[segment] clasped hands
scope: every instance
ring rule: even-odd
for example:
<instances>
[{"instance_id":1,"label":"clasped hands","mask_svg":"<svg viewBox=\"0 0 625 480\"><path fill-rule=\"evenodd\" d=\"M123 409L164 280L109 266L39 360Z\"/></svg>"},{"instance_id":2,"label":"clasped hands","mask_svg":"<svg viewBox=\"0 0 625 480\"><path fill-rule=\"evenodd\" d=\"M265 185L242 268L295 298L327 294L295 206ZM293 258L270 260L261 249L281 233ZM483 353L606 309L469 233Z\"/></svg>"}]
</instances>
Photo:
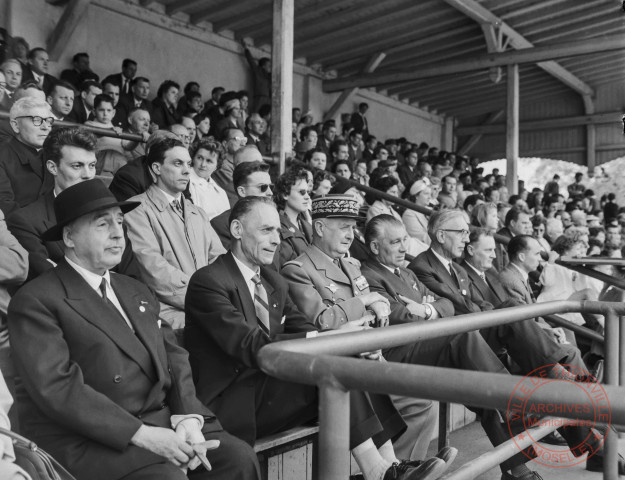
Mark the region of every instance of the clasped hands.
<instances>
[{"instance_id":1,"label":"clasped hands","mask_svg":"<svg viewBox=\"0 0 625 480\"><path fill-rule=\"evenodd\" d=\"M131 443L150 451L165 458L184 471L193 470L203 463L208 470L210 470L210 464L206 458L206 452L219 447L220 442L216 440L206 441L203 435L198 421L193 418L182 420L174 429L142 425L131 439Z\"/></svg>"}]
</instances>

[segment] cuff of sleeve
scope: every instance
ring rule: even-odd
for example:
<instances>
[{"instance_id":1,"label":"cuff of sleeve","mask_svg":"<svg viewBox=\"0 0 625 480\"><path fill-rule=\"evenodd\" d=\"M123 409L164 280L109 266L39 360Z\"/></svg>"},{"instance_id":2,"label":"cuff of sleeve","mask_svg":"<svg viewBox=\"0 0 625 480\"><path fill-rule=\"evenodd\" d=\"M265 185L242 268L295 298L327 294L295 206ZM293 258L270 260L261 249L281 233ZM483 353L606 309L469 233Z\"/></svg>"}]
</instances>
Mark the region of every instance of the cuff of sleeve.
<instances>
[{"instance_id":1,"label":"cuff of sleeve","mask_svg":"<svg viewBox=\"0 0 625 480\"><path fill-rule=\"evenodd\" d=\"M431 303L426 303L426 305L429 305L431 310L431 315L425 320L429 320L436 319L440 317L440 314L436 309Z\"/></svg>"},{"instance_id":2,"label":"cuff of sleeve","mask_svg":"<svg viewBox=\"0 0 625 480\"><path fill-rule=\"evenodd\" d=\"M317 337L319 332L315 330L311 331L306 332L306 338L313 338Z\"/></svg>"},{"instance_id":3,"label":"cuff of sleeve","mask_svg":"<svg viewBox=\"0 0 625 480\"><path fill-rule=\"evenodd\" d=\"M199 423L200 430L204 424L204 419L201 415L195 414L189 414L185 415L172 415L170 419L171 425L174 431L180 423L188 419L196 419Z\"/></svg>"}]
</instances>

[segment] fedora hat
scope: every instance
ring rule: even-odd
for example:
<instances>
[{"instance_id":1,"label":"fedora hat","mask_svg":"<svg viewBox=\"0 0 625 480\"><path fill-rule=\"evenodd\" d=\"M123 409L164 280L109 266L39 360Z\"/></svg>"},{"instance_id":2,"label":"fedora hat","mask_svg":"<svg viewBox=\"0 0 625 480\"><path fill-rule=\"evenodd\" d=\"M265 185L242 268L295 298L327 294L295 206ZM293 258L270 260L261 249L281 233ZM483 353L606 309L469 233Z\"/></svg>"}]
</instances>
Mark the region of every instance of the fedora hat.
<instances>
[{"instance_id":1,"label":"fedora hat","mask_svg":"<svg viewBox=\"0 0 625 480\"><path fill-rule=\"evenodd\" d=\"M356 199L350 195L327 195L313 199L312 204L312 209L311 213L312 219L329 218L346 218L359 219L359 205Z\"/></svg>"},{"instance_id":2,"label":"fedora hat","mask_svg":"<svg viewBox=\"0 0 625 480\"><path fill-rule=\"evenodd\" d=\"M58 194L54 200L54 210L57 224L42 234L43 241L56 241L62 239L62 235L63 227L75 220L87 214L119 206L124 214L140 205L140 202L130 201L118 201L108 189L102 181L98 179L91 179L69 187Z\"/></svg>"}]
</instances>

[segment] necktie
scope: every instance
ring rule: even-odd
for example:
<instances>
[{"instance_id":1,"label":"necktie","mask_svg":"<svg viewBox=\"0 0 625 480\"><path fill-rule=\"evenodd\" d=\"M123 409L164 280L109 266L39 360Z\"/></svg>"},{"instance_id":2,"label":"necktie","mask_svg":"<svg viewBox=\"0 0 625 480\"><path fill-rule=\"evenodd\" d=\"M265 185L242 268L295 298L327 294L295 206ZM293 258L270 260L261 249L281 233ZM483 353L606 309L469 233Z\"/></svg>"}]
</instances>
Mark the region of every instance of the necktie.
<instances>
[{"instance_id":1,"label":"necktie","mask_svg":"<svg viewBox=\"0 0 625 480\"><path fill-rule=\"evenodd\" d=\"M128 79L124 78L124 82L123 86L122 93L127 94L128 92Z\"/></svg>"},{"instance_id":2,"label":"necktie","mask_svg":"<svg viewBox=\"0 0 625 480\"><path fill-rule=\"evenodd\" d=\"M270 333L268 298L266 290L262 284L260 277L257 275L251 278L255 285L254 296L254 304L257 317L259 321L259 327L268 337Z\"/></svg>"},{"instance_id":3,"label":"necktie","mask_svg":"<svg viewBox=\"0 0 625 480\"><path fill-rule=\"evenodd\" d=\"M182 217L184 216L182 206L179 200L177 199L175 199L172 203L172 205L175 211Z\"/></svg>"},{"instance_id":4,"label":"necktie","mask_svg":"<svg viewBox=\"0 0 625 480\"><path fill-rule=\"evenodd\" d=\"M107 291L106 283L107 283L105 278L102 278L99 288L102 298L103 303L108 304L109 302L107 296L106 289Z\"/></svg>"},{"instance_id":5,"label":"necktie","mask_svg":"<svg viewBox=\"0 0 625 480\"><path fill-rule=\"evenodd\" d=\"M484 272L480 272L479 274L481 279L486 283L486 278Z\"/></svg>"},{"instance_id":6,"label":"necktie","mask_svg":"<svg viewBox=\"0 0 625 480\"><path fill-rule=\"evenodd\" d=\"M397 277L401 278L400 270L399 268L395 268L394 271L394 273Z\"/></svg>"},{"instance_id":7,"label":"necktie","mask_svg":"<svg viewBox=\"0 0 625 480\"><path fill-rule=\"evenodd\" d=\"M459 279L457 275L453 266L452 261L451 263L450 261L449 266L450 273L453 278L455 282L457 287L461 286L460 285Z\"/></svg>"}]
</instances>

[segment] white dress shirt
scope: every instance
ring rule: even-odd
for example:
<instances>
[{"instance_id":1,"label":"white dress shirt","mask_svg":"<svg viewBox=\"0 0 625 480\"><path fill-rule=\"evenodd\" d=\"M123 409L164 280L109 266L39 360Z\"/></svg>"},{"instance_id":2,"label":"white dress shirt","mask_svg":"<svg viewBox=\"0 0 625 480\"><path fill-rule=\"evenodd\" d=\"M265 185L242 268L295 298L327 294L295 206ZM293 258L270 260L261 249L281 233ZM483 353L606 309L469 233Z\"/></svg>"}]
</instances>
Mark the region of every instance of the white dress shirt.
<instances>
[{"instance_id":1,"label":"white dress shirt","mask_svg":"<svg viewBox=\"0 0 625 480\"><path fill-rule=\"evenodd\" d=\"M70 266L81 276L96 293L101 296L100 287L103 277L106 282L106 296L107 298L119 312L126 322L129 327L134 331L134 329L129 319L123 309L111 286L110 279L110 274L108 270L101 276L94 273L75 263L66 256L65 259Z\"/></svg>"},{"instance_id":2,"label":"white dress shirt","mask_svg":"<svg viewBox=\"0 0 625 480\"><path fill-rule=\"evenodd\" d=\"M227 194L215 181L210 178L207 180L197 175L197 173L191 168L190 175L190 179L189 190L193 201L195 205L204 210L211 220L212 219L225 211L230 209L230 205Z\"/></svg>"}]
</instances>

